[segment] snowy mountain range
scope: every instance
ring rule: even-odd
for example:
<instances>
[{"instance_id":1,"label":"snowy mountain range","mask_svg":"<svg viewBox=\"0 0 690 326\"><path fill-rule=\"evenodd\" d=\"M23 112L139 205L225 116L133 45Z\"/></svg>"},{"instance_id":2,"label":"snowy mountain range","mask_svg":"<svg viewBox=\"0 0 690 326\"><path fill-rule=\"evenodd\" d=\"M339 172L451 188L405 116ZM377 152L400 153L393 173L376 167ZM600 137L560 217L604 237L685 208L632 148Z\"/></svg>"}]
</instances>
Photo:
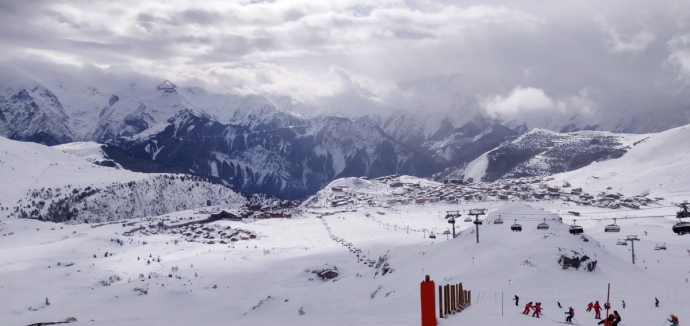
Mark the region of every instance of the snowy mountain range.
<instances>
[{"instance_id":1,"label":"snowy mountain range","mask_svg":"<svg viewBox=\"0 0 690 326\"><path fill-rule=\"evenodd\" d=\"M184 110L162 124L134 136L115 139L111 144L136 157L149 159L170 166L181 167L198 175L210 176L245 192L259 192L286 198L303 198L317 191L333 179L350 176L379 176L399 173L419 175L429 175L436 170L436 163L427 157L397 142L387 135L378 127L338 117L326 117L312 121L312 125L265 130L252 130L246 127L221 123L209 116L192 110Z\"/></svg>"},{"instance_id":2,"label":"snowy mountain range","mask_svg":"<svg viewBox=\"0 0 690 326\"><path fill-rule=\"evenodd\" d=\"M212 94L200 87L180 87L167 80L157 85L134 83L110 93L75 81L45 82L16 71L9 75L5 70L0 85L0 134L11 139L54 145L78 141L105 142L115 164L143 172L187 172L215 179L242 191L266 193L285 198L305 198L336 178L350 176L376 177L389 174L435 175L436 179L470 176L469 168L487 180L491 179L569 171L598 160L620 156L626 149L616 139L620 136L604 133L571 133L579 130L608 128L615 131L661 130L684 120L682 111L671 120L646 119L649 124L633 115L613 121L598 113L591 116L576 114L566 120L563 115L526 116L519 120L489 115L482 108L480 99L492 89L509 89L499 82L455 74L399 84L410 101L407 109L358 115L321 110L298 112L304 106L294 105L287 99L278 99L274 102L260 95ZM489 168L478 172L475 158L487 163ZM564 161L543 167L545 158L553 161L556 157ZM526 134L529 128L541 127L556 131L536 130ZM568 150L585 146L581 151ZM492 160L485 161L487 151ZM543 154L544 146L551 149Z\"/></svg>"}]
</instances>

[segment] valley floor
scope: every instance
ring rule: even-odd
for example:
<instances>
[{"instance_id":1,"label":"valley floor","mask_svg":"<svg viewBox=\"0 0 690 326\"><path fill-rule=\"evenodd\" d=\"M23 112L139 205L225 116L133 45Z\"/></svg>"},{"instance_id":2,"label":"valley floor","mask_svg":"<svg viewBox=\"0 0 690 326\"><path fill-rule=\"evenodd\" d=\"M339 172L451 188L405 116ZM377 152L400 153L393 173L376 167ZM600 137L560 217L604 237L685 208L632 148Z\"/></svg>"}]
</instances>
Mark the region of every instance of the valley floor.
<instances>
[{"instance_id":1,"label":"valley floor","mask_svg":"<svg viewBox=\"0 0 690 326\"><path fill-rule=\"evenodd\" d=\"M677 236L669 230L676 221L669 217L626 219L622 217L673 215L677 208L658 205L645 210L629 211L577 207L582 214L576 223L584 227L588 242L567 233L571 207L547 201L528 203L487 202L462 205L395 206L391 208L357 207L310 210L292 219L267 219L248 223L223 221L215 224L254 231L258 238L228 244L187 242L174 235L121 235L134 227L115 224L92 228L88 224L68 225L5 218L0 224L0 323L0 325L25 325L74 317L82 324L97 325L419 325L419 283L427 273L437 284L460 283L472 291L472 306L464 312L439 321L440 325L545 325L564 320L566 310L557 308L557 302L576 309L575 319L584 325L595 325L597 321L583 309L589 301L606 302L606 286L611 283L611 305L623 315L623 325L661 325L671 312L688 321L690 301L690 236ZM562 268L557 262L561 253L571 254L575 251L599 261L595 272ZM474 224L463 221L469 208L486 208L489 213L479 228L480 244L476 243ZM370 267L334 238L343 239L361 250L363 260L385 260L391 269L385 276L380 268ZM463 215L455 227L460 236L449 240L442 233L450 226L444 218L446 211L459 209ZM519 314L527 301L543 302L545 316L539 320ZM641 236L635 244L637 264L632 266L630 246L616 246L616 241L632 233ZM337 267L339 277L323 282L311 270ZM620 233L605 233L603 217L619 217ZM523 225L523 232L509 231L514 218ZM194 210L165 215L172 218L193 216ZM535 230L544 217L551 226L547 231ZM491 223L499 214L506 221L502 226ZM521 299L520 307L515 306L511 298L517 294ZM656 245L665 243L668 250L654 250ZM655 296L662 302L659 308L654 307ZM429 230L438 236L430 240ZM556 221L560 212L563 223Z\"/></svg>"}]
</instances>

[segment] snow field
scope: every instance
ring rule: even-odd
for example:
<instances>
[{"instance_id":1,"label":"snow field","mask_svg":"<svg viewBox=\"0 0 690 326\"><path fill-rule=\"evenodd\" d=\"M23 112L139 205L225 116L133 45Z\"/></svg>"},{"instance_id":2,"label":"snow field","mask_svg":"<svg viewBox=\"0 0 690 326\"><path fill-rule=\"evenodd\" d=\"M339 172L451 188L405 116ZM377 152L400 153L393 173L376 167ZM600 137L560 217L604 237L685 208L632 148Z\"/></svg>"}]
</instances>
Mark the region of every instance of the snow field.
<instances>
[{"instance_id":1,"label":"snow field","mask_svg":"<svg viewBox=\"0 0 690 326\"><path fill-rule=\"evenodd\" d=\"M690 265L684 246L685 238L673 235L665 219L618 220L624 231L615 235L603 233L604 221L582 221L589 243L567 233L567 219L560 225L551 221L549 231L537 231L535 220L522 220L523 232L511 232L509 214L550 214L521 204L494 206L480 229L480 244L475 244L474 224L458 222L463 230L457 239L447 241L440 234L437 239L422 238L422 234L383 226L366 214L388 224L409 225L414 228L445 229L448 224L437 214L451 207L412 206L409 213L401 210L377 214L378 208L360 209L356 212L333 209L312 210L301 218L262 220L250 223L218 222L221 226L253 230L259 238L227 245L173 242L177 237L168 235L134 236L130 239L119 235L127 229L118 224L92 228L87 225L64 225L25 220L7 220L0 224L1 232L15 232L12 236L0 237L0 289L3 293L0 315L9 325L56 320L72 316L95 325L185 325L202 322L208 325L324 325L419 325L419 283L427 273L438 285L461 282L473 293L473 306L462 313L440 321L441 325L471 324L539 325L565 319L564 311L556 308L556 301L576 309L576 319L585 324L595 322L584 311L584 305L593 300L605 301L607 283L612 283L612 306L623 314L624 324L653 324L674 313L681 317L690 300L685 281ZM557 264L559 248L583 252L599 262L595 272L564 270ZM348 249L329 237L324 220L336 236L346 239L373 260L387 253L392 273L375 275L377 269L362 264ZM511 300L514 294L521 296L521 306L530 300L543 302L546 316L542 320L521 316ZM649 232L635 246L639 264L632 266L627 248L615 245L615 238L627 234L643 234L644 229ZM325 267L336 265L341 275L334 281L324 282L305 270ZM105 287L98 283L114 275L123 279ZM194 210L165 214L172 218L192 216ZM667 242L668 251L654 251L652 243ZM564 210L558 203L539 202L549 210ZM488 224L499 214L506 220L504 225ZM148 295L137 295L133 288L147 286ZM500 310L500 292L504 294L504 317ZM661 308L653 308L654 295L661 300ZM144 263L150 255L161 262ZM123 239L124 245L111 242L111 238ZM627 310L620 309L620 300L626 300ZM43 307L46 295L52 305ZM63 267L66 262L74 262L75 266ZM104 258L105 251L116 255ZM297 314L302 307L306 315ZM456 207L462 211L471 207Z\"/></svg>"}]
</instances>

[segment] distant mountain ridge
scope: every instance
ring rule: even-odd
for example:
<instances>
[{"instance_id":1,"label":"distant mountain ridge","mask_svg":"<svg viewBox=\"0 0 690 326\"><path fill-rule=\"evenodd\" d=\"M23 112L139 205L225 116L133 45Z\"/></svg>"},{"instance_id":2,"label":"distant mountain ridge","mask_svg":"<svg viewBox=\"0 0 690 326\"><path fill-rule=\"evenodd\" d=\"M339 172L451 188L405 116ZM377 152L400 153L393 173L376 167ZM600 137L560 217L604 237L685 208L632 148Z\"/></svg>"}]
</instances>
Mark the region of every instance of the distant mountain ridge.
<instances>
[{"instance_id":1,"label":"distant mountain ridge","mask_svg":"<svg viewBox=\"0 0 690 326\"><path fill-rule=\"evenodd\" d=\"M473 173L489 179L564 172L598 160L613 158L626 151L604 137L601 145L588 144L586 138L572 136L573 131L604 128L644 130L677 123L684 119L650 118L648 124L633 115L614 121L595 114L591 116L575 113L569 118L562 114L511 120L488 116L481 106L479 98L494 89L511 90L500 82L456 74L401 83L400 88L412 95L411 106L419 106L420 110L400 109L390 112L372 112L366 115L342 117L326 112L302 114L284 109L262 95L213 94L199 87L180 87L168 80L150 85L131 84L114 92L105 92L94 88L62 83L47 87L35 79L19 76L12 80L0 80L0 135L13 139L53 145L82 140L108 143L107 149L121 166L143 172L182 171L216 179L241 191L266 193L284 198L305 198L335 178L350 176L378 176L397 173L438 179L463 178ZM584 146L586 154L557 145L574 139L582 139L576 146ZM526 133L536 125L567 133L561 134L544 131ZM295 109L288 99L278 98L278 102ZM486 162L488 169L478 169L477 162ZM534 146L523 146L528 139L534 140Z\"/></svg>"},{"instance_id":2,"label":"distant mountain ridge","mask_svg":"<svg viewBox=\"0 0 690 326\"><path fill-rule=\"evenodd\" d=\"M372 177L400 173L429 176L438 168L431 159L395 141L376 126L359 123L345 118L331 117L324 118L309 126L291 127L269 130L254 130L238 125L223 124L193 110L186 110L180 112L166 123L134 136L119 138L110 143L136 157L149 159L166 165L182 167L196 174L209 176L245 192L259 192L286 198L303 198L317 191L334 178L353 176L365 176Z\"/></svg>"}]
</instances>

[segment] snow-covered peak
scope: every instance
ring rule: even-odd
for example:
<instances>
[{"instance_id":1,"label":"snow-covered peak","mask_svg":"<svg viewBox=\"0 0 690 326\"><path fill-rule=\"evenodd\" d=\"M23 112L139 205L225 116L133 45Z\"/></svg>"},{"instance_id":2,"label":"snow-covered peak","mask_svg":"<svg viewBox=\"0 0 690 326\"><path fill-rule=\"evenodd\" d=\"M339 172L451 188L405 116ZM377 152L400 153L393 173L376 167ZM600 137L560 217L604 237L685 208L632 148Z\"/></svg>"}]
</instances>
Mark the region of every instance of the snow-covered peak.
<instances>
[{"instance_id":1,"label":"snow-covered peak","mask_svg":"<svg viewBox=\"0 0 690 326\"><path fill-rule=\"evenodd\" d=\"M176 89L176 85L169 81L170 80L165 80L165 81L158 85L157 88L159 90L163 90L167 91L174 90Z\"/></svg>"}]
</instances>

